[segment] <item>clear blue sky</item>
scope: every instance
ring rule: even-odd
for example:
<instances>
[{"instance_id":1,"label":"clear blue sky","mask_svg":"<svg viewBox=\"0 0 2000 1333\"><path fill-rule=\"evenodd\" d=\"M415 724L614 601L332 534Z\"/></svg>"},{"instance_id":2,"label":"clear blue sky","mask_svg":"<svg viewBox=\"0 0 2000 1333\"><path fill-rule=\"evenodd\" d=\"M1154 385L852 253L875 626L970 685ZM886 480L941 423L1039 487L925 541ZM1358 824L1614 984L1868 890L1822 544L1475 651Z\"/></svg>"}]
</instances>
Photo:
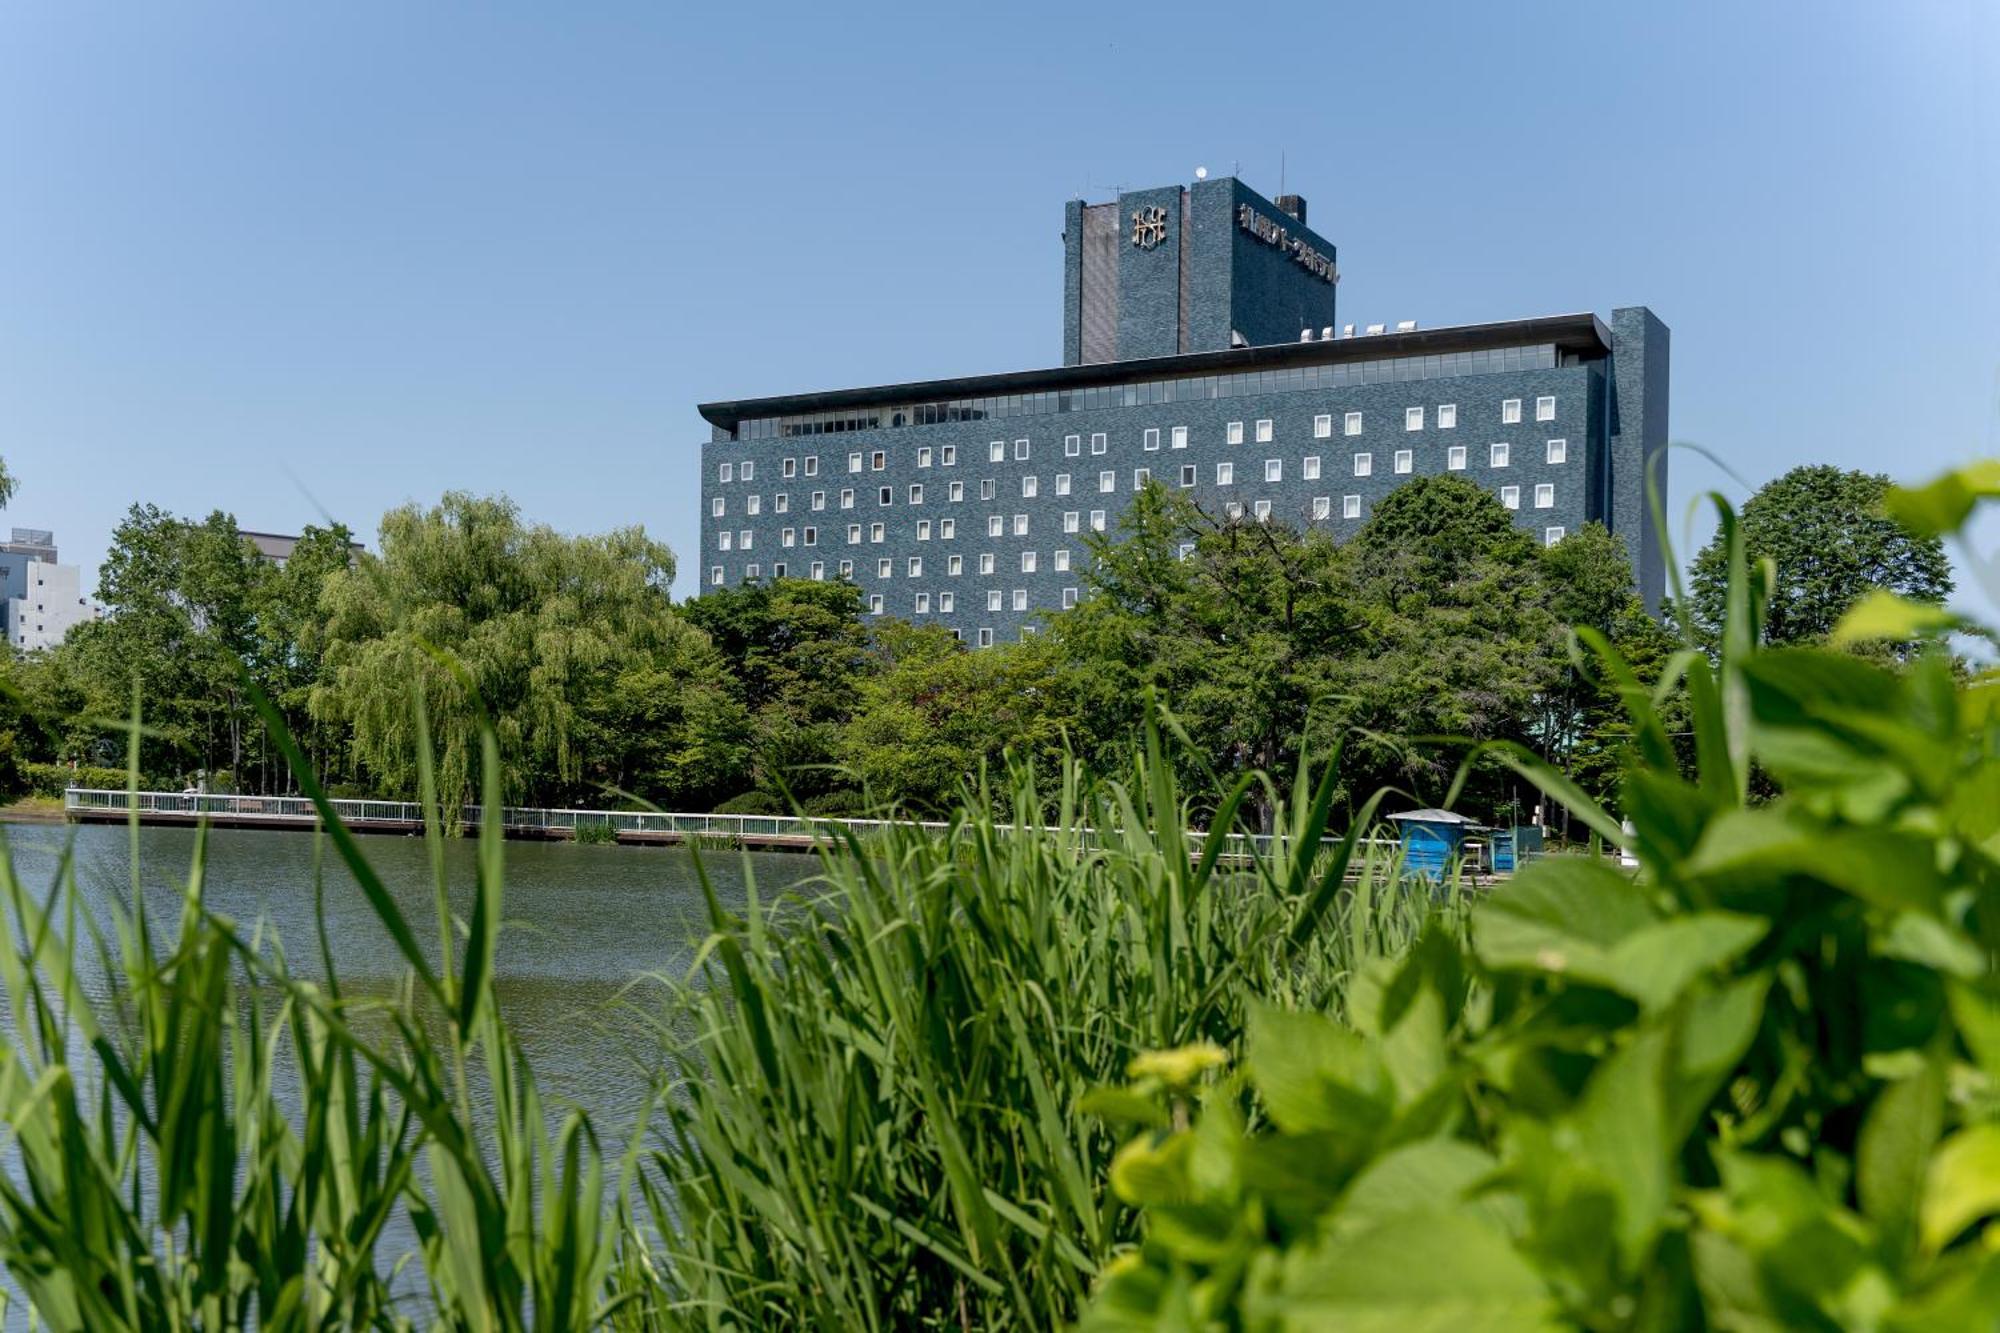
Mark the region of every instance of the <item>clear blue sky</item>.
<instances>
[{"instance_id":1,"label":"clear blue sky","mask_svg":"<svg viewBox=\"0 0 2000 1333\"><path fill-rule=\"evenodd\" d=\"M692 590L700 400L1049 365L1060 360L1060 226L1064 199L1230 171L1275 194L1281 167L1341 256L1343 319L1446 324L1649 303L1674 330L1672 432L1725 458L1750 484L1817 459L1913 478L2000 447L2000 10L1989 0L1865 4L1059 5L767 8L753 4L104 4L51 0L0 11L0 452L23 485L0 523L55 528L67 558L95 566L118 516L135 500L284 532L331 514L369 539L386 507L456 488L510 493L530 516L574 532L638 523L674 547ZM1684 454L1673 460L1674 510L1724 475Z\"/></svg>"}]
</instances>

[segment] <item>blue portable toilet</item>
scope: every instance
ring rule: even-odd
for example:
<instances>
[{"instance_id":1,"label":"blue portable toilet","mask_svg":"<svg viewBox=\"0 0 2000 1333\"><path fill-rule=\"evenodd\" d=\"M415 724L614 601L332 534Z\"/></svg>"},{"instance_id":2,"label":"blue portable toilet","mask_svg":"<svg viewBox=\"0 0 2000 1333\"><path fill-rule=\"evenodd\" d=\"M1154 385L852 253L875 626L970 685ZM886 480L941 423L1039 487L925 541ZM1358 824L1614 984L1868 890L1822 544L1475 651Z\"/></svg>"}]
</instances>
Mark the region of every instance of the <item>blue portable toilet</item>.
<instances>
[{"instance_id":1,"label":"blue portable toilet","mask_svg":"<svg viewBox=\"0 0 2000 1333\"><path fill-rule=\"evenodd\" d=\"M1538 825L1518 825L1511 828L1497 831L1491 840L1492 852L1492 868L1495 873L1511 874L1527 861L1541 854L1543 847L1543 829Z\"/></svg>"},{"instance_id":2,"label":"blue portable toilet","mask_svg":"<svg viewBox=\"0 0 2000 1333\"><path fill-rule=\"evenodd\" d=\"M1438 809L1426 809L1387 816L1398 826L1404 858L1405 876L1439 881L1446 875L1452 862L1460 854L1467 833L1483 827L1467 816Z\"/></svg>"}]
</instances>

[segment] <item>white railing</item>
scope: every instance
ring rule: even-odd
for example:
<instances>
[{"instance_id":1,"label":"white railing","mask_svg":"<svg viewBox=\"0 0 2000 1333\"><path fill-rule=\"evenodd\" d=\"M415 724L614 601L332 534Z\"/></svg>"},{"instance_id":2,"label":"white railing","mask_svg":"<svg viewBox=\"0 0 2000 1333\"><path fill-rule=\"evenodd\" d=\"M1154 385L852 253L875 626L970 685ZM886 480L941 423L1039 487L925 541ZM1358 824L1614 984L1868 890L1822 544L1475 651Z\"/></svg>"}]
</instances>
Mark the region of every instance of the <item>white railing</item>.
<instances>
[{"instance_id":1,"label":"white railing","mask_svg":"<svg viewBox=\"0 0 2000 1333\"><path fill-rule=\"evenodd\" d=\"M617 833L666 839L710 837L720 840L817 839L836 836L845 828L860 831L892 826L915 827L944 833L953 826L942 821L908 821L780 815L751 815L515 807L501 807L500 820L508 832L571 832L580 827L609 827ZM268 822L276 826L312 826L320 819L314 803L302 796L255 796L68 788L64 797L65 812L151 815L187 819L209 816L247 824ZM343 822L356 827L391 825L418 831L423 825L422 807L418 803L377 800L333 799L328 803ZM1227 833L1225 845L1266 852L1291 842L1287 835ZM466 805L459 814L462 827L475 830L481 822L482 807ZM1189 830L1196 842L1207 838L1205 830ZM1374 839L1365 841L1393 848L1392 841Z\"/></svg>"}]
</instances>

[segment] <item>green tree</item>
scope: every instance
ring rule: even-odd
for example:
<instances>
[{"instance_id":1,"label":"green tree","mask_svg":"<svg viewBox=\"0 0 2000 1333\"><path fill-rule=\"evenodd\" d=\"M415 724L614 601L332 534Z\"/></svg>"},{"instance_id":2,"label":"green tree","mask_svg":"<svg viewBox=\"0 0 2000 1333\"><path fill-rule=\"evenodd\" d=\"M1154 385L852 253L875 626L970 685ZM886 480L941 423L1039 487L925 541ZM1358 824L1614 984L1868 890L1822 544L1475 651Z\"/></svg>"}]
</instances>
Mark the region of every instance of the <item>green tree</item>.
<instances>
[{"instance_id":1,"label":"green tree","mask_svg":"<svg viewBox=\"0 0 2000 1333\"><path fill-rule=\"evenodd\" d=\"M328 576L322 606L326 624L322 667L310 701L315 717L349 729L350 761L358 778L386 793L414 793L418 747L411 704L413 691L420 691L431 719L442 795L452 803L466 799L477 764L479 703L489 711L500 743L509 800L562 805L594 791L589 774L632 775L630 764L592 755L587 748L620 713L606 695L632 690L631 673L641 673L651 689L675 693L689 684L680 669L698 663L700 632L675 614L666 590L674 569L671 553L636 528L577 538L523 522L512 501L451 492L435 507L404 506L384 516L379 554ZM698 677L693 688L708 689L714 681Z\"/></svg>"},{"instance_id":2,"label":"green tree","mask_svg":"<svg viewBox=\"0 0 2000 1333\"><path fill-rule=\"evenodd\" d=\"M17 481L7 469L4 458L0 458L0 508L4 508L15 494L17 487Z\"/></svg>"},{"instance_id":3,"label":"green tree","mask_svg":"<svg viewBox=\"0 0 2000 1333\"><path fill-rule=\"evenodd\" d=\"M1883 513L1882 501L1891 483L1885 475L1841 470L1828 464L1797 467L1761 487L1744 505L1740 516L1746 557L1752 564L1767 559L1776 565L1776 581L1763 625L1765 643L1815 643L1825 641L1841 614L1863 594L1878 587L1921 602L1942 603L1954 587L1940 537L1914 535ZM1716 643L1724 617L1728 570L1724 536L1719 533L1697 556L1691 569L1689 594L1694 621L1707 641Z\"/></svg>"},{"instance_id":4,"label":"green tree","mask_svg":"<svg viewBox=\"0 0 2000 1333\"><path fill-rule=\"evenodd\" d=\"M1074 675L1066 670L1060 648L1042 634L1015 642L972 651L942 627L890 622L878 630L874 651L882 667L862 685L859 709L843 731L842 754L871 796L935 812L948 807L983 770L999 773L1006 754L1052 771L1064 756L1066 736L1075 729Z\"/></svg>"},{"instance_id":5,"label":"green tree","mask_svg":"<svg viewBox=\"0 0 2000 1333\"><path fill-rule=\"evenodd\" d=\"M682 605L682 615L705 632L720 654L737 699L750 718L751 780L766 791L784 790L801 799L829 789L841 780L833 770L841 758L841 730L854 713L862 683L878 664L869 654L861 591L851 582L778 579L716 590Z\"/></svg>"}]
</instances>

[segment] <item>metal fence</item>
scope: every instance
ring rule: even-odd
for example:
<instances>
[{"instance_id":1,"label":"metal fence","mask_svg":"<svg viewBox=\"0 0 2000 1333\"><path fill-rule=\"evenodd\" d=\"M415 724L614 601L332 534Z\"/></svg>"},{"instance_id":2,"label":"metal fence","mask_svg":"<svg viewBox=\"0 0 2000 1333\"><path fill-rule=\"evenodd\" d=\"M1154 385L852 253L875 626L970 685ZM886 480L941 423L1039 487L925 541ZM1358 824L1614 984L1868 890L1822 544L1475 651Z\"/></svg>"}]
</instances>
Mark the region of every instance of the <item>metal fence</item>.
<instances>
[{"instance_id":1,"label":"metal fence","mask_svg":"<svg viewBox=\"0 0 2000 1333\"><path fill-rule=\"evenodd\" d=\"M747 842L833 838L843 830L867 831L891 826L914 827L944 833L954 827L947 822L820 817L501 807L500 822L509 833L574 833L580 827L608 827L618 834L671 841L698 838ZM312 800L297 796L253 796L70 788L65 791L65 811L71 813L137 814L187 819L209 816L244 824L309 827L318 823L319 813ZM338 819L352 827L391 826L416 831L423 827L422 806L412 802L338 799L328 801ZM1292 841L1286 835L1225 834L1225 846L1236 855L1282 849ZM466 806L459 811L460 826L471 830L481 824L482 807ZM1206 839L1204 831L1190 830L1193 837ZM1338 838L1322 838L1323 845L1337 842ZM1367 840L1393 848L1387 840Z\"/></svg>"}]
</instances>

